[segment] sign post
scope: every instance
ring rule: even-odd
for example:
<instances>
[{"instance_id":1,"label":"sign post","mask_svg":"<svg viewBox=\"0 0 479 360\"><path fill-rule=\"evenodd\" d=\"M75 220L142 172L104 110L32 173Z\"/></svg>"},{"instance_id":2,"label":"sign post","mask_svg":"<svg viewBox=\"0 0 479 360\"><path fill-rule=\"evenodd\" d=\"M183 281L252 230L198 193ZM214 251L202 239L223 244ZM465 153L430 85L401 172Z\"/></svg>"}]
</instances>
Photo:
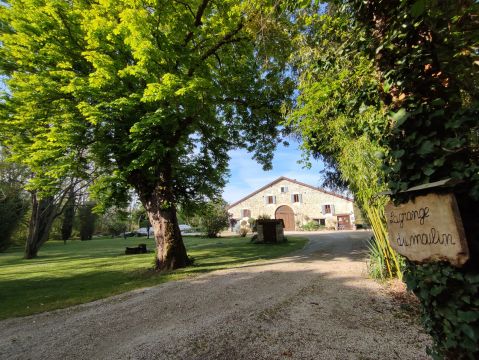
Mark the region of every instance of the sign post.
<instances>
[{"instance_id":1,"label":"sign post","mask_svg":"<svg viewBox=\"0 0 479 360\"><path fill-rule=\"evenodd\" d=\"M446 194L430 193L422 196L418 196L413 200L397 206L390 202L385 208L390 244L398 253L415 262L446 261L457 267L463 266L469 258L469 251L459 210L454 194L450 193Z\"/></svg>"}]
</instances>

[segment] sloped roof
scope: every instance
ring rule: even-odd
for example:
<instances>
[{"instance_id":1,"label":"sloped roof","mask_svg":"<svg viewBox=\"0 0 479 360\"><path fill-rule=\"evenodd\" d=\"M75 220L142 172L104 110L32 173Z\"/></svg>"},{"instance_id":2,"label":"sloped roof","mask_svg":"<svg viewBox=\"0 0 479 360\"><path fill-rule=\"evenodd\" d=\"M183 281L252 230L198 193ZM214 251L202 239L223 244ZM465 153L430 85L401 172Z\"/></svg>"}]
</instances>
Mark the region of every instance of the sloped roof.
<instances>
[{"instance_id":1,"label":"sloped roof","mask_svg":"<svg viewBox=\"0 0 479 360\"><path fill-rule=\"evenodd\" d=\"M300 182L296 180L282 176L277 179L267 184L259 189L237 201L230 205L228 208L231 208L235 206L253 196L275 184L283 180L284 180L318 191L337 197L345 200L353 202L353 200L349 198L339 194L325 190L324 189Z\"/></svg>"}]
</instances>

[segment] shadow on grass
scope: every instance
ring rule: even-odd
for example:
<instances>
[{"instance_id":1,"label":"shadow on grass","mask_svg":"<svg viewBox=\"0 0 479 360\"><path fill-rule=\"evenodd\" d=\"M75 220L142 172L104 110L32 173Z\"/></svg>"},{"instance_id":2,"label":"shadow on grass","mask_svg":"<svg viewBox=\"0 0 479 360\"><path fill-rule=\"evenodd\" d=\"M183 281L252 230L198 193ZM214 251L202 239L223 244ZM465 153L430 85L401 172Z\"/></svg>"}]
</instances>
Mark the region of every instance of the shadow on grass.
<instances>
[{"instance_id":1,"label":"shadow on grass","mask_svg":"<svg viewBox=\"0 0 479 360\"><path fill-rule=\"evenodd\" d=\"M194 238L185 240L190 255L195 258L194 266L168 273L160 274L152 270L154 254L123 255L124 245L131 245L130 242L114 239L74 243L69 246L57 243L47 244L37 259L24 260L19 257L20 253L12 253L0 255L0 304L0 318L27 315L95 300L138 288L151 286L205 272L237 266L238 264L280 256L304 246L304 240L297 240L293 243L283 244L265 249L236 238L230 239L206 239ZM153 242L148 246L152 247Z\"/></svg>"},{"instance_id":2,"label":"shadow on grass","mask_svg":"<svg viewBox=\"0 0 479 360\"><path fill-rule=\"evenodd\" d=\"M70 247L61 243L50 244L39 258L27 261L12 257L12 252L0 258L0 304L0 318L26 315L86 302L117 294L137 288L153 286L161 283L211 271L237 267L261 266L258 261L269 260L267 264L290 262L332 261L344 259L361 260L365 255L365 245L364 241L347 237L326 237L319 235L301 251L305 241L290 236L291 241L275 245L250 243L248 239L238 238L205 239L195 238L184 238L189 253L195 260L193 266L172 272L160 274L152 270L153 262L153 254L146 254L125 256L122 252L124 246L132 243L121 239L101 239L84 242L72 243Z\"/></svg>"}]
</instances>

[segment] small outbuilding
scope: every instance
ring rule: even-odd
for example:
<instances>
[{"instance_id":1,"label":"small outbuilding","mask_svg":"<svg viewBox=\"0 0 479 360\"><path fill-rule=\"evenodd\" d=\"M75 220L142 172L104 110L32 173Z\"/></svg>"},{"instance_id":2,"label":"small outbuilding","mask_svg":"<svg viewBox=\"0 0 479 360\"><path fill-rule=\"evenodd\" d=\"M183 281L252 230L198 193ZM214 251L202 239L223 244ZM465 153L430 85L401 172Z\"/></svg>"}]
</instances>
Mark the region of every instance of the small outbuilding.
<instances>
[{"instance_id":1,"label":"small outbuilding","mask_svg":"<svg viewBox=\"0 0 479 360\"><path fill-rule=\"evenodd\" d=\"M256 221L257 235L257 242L272 243L283 242L285 241L284 232L284 223L282 219L260 219Z\"/></svg>"}]
</instances>

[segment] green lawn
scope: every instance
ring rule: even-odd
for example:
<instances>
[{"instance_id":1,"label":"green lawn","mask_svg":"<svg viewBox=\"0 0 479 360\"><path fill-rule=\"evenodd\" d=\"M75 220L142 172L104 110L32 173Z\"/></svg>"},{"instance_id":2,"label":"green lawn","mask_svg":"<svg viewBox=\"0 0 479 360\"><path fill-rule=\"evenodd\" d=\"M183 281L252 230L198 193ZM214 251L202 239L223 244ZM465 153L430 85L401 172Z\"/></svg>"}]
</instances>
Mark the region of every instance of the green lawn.
<instances>
[{"instance_id":1,"label":"green lawn","mask_svg":"<svg viewBox=\"0 0 479 360\"><path fill-rule=\"evenodd\" d=\"M193 266L165 274L159 274L151 270L155 254L124 255L125 246L135 246L140 243L147 243L148 249L154 249L154 242L145 238L134 238L96 239L89 241L70 241L65 245L59 241L50 241L41 248L38 258L31 260L23 260L21 250L19 249L0 254L0 319L31 314L87 302L117 294L137 288L146 287L212 270L232 267L245 262L282 256L303 246L307 240L300 238L290 238L288 243L273 245L265 245L251 244L248 238L237 237L210 239L194 237L184 237L185 243L189 255L196 259Z\"/></svg>"}]
</instances>

